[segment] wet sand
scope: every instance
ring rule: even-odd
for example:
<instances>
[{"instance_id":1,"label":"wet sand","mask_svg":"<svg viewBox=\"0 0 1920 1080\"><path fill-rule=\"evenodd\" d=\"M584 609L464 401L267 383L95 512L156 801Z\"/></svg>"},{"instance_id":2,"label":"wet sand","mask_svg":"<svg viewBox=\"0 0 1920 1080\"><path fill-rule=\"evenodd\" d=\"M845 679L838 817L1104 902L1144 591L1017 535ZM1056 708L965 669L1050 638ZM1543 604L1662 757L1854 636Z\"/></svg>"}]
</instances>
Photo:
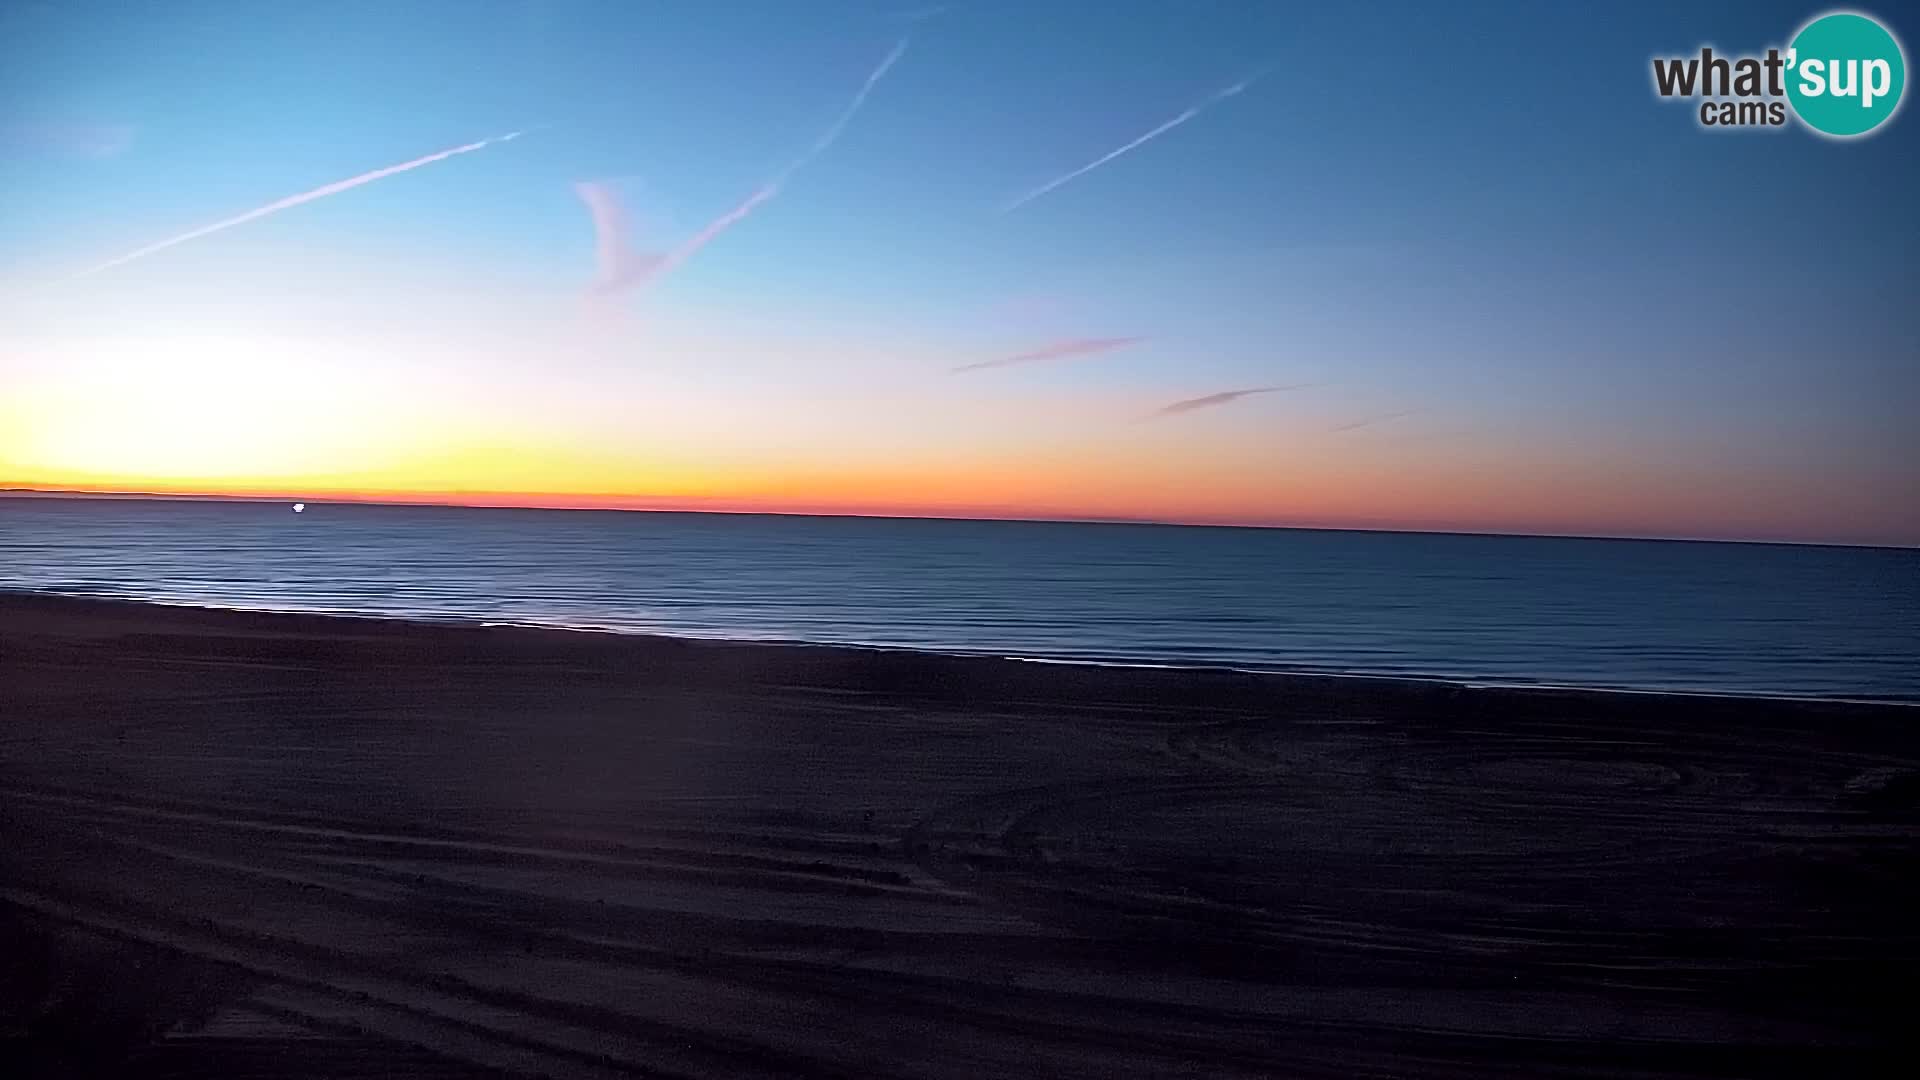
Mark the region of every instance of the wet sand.
<instances>
[{"instance_id":1,"label":"wet sand","mask_svg":"<svg viewBox=\"0 0 1920 1080\"><path fill-rule=\"evenodd\" d=\"M1920 899L1920 711L1903 707L1493 689L1367 680L1075 667L857 650L747 645L166 608L109 601L0 595L0 1071L12 1075L486 1076L1863 1076L1906 1038Z\"/></svg>"}]
</instances>

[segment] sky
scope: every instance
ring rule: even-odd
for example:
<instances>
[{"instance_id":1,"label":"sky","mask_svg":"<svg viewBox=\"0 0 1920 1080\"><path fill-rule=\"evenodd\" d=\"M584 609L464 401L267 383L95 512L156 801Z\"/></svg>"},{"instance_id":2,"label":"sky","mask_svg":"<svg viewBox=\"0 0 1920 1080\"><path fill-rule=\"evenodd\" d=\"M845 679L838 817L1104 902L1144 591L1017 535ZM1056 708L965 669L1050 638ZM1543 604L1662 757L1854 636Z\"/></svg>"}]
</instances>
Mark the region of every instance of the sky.
<instances>
[{"instance_id":1,"label":"sky","mask_svg":"<svg viewBox=\"0 0 1920 1080\"><path fill-rule=\"evenodd\" d=\"M1920 545L1920 323L1911 258L1920 247L1920 147L1911 108L1870 138L1839 143L1803 130L1702 131L1688 105L1654 98L1649 58L1697 51L1764 52L1824 8L1790 4L1326 4L1029 0L594 3L558 1L108 4L0 4L0 486L580 506L1146 520Z\"/></svg>"}]
</instances>

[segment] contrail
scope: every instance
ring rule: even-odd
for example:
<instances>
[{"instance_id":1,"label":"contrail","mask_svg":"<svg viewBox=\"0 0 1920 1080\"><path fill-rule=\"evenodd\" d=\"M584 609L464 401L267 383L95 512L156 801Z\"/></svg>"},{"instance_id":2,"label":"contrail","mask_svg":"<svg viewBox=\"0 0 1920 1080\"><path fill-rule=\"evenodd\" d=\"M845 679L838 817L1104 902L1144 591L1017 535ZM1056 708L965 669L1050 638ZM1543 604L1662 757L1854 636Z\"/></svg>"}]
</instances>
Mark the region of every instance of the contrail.
<instances>
[{"instance_id":1,"label":"contrail","mask_svg":"<svg viewBox=\"0 0 1920 1080\"><path fill-rule=\"evenodd\" d=\"M1108 351L1143 342L1145 337L1132 337L1075 339L1054 343L1038 349L1010 356L963 365L950 369L953 374Z\"/></svg>"},{"instance_id":2,"label":"contrail","mask_svg":"<svg viewBox=\"0 0 1920 1080\"><path fill-rule=\"evenodd\" d=\"M1412 415L1420 410L1409 409L1380 415L1344 424L1328 429L1329 434L1354 430Z\"/></svg>"},{"instance_id":3,"label":"contrail","mask_svg":"<svg viewBox=\"0 0 1920 1080\"><path fill-rule=\"evenodd\" d=\"M739 205L712 221L687 241L667 254L647 277L648 281L656 280L682 264L733 225L746 218L758 206L774 197L779 191L778 186L770 183L757 190Z\"/></svg>"},{"instance_id":4,"label":"contrail","mask_svg":"<svg viewBox=\"0 0 1920 1080\"><path fill-rule=\"evenodd\" d=\"M1008 213L1196 118L1213 105L1242 93L1263 76L1262 72L1217 91L1174 117L1121 146L1072 171L1052 179L1012 201L1001 209L1002 214Z\"/></svg>"},{"instance_id":5,"label":"contrail","mask_svg":"<svg viewBox=\"0 0 1920 1080\"><path fill-rule=\"evenodd\" d=\"M653 273L663 260L662 254L636 252L630 241L632 226L626 209L610 185L598 182L581 182L574 185L575 191L587 206L595 229L597 274L588 291L597 294L608 294L644 280Z\"/></svg>"},{"instance_id":6,"label":"contrail","mask_svg":"<svg viewBox=\"0 0 1920 1080\"><path fill-rule=\"evenodd\" d=\"M1144 419L1155 419L1223 405L1245 397L1306 387L1311 384L1287 384L1226 391L1174 402L1152 412Z\"/></svg>"},{"instance_id":7,"label":"contrail","mask_svg":"<svg viewBox=\"0 0 1920 1080\"><path fill-rule=\"evenodd\" d=\"M910 39L902 38L870 74L854 97L835 122L808 150L769 185L777 188L801 168L829 148L839 137L865 102L872 91L904 54Z\"/></svg>"},{"instance_id":8,"label":"contrail","mask_svg":"<svg viewBox=\"0 0 1920 1080\"><path fill-rule=\"evenodd\" d=\"M143 247L61 278L62 283L79 279L122 265L186 242L240 225L301 205L458 155L482 149L493 144L511 141L525 132L517 131L455 147L399 164L378 169L273 202L246 212Z\"/></svg>"},{"instance_id":9,"label":"contrail","mask_svg":"<svg viewBox=\"0 0 1920 1080\"><path fill-rule=\"evenodd\" d=\"M692 237L664 257L648 276L648 280L656 280L678 267L727 230L749 216L758 207L775 197L798 171L817 158L834 144L863 105L874 88L904 54L908 46L908 39L902 39L869 75L851 101L822 136L797 158L738 205L711 222Z\"/></svg>"}]
</instances>

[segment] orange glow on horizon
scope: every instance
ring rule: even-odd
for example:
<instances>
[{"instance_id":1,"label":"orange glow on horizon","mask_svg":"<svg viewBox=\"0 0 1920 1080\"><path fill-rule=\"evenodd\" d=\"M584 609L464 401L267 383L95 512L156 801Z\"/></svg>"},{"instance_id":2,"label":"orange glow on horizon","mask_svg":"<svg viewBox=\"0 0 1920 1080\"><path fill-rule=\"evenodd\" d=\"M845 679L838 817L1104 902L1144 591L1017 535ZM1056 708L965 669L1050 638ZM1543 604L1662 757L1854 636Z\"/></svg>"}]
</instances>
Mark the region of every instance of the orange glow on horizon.
<instances>
[{"instance_id":1,"label":"orange glow on horizon","mask_svg":"<svg viewBox=\"0 0 1920 1080\"><path fill-rule=\"evenodd\" d=\"M970 486L938 493L923 486L916 497L875 485L861 495L862 483L781 490L779 484L734 483L706 492L537 491L466 487L367 488L321 483L237 482L219 484L81 482L27 484L0 475L0 489L60 490L67 493L534 509L711 512L732 514L984 519L986 520L1161 522L1170 524L1433 532L1804 540L1820 522L1810 518L1804 521L1807 532L1779 528L1774 518L1738 506L1696 506L1693 518L1675 518L1679 500L1611 500L1577 508L1510 499L1512 492L1455 490L1449 497L1431 490L1416 504L1403 492L1383 492L1366 486L1345 492L1343 497L1249 503L1224 497L1163 498L1143 503L1122 490L1105 497L1005 498L1005 494ZM1899 537L1864 536L1852 542L1912 546ZM1383 515L1378 508L1380 498L1400 495L1401 511ZM1675 529L1665 523L1678 519L1692 526Z\"/></svg>"},{"instance_id":2,"label":"orange glow on horizon","mask_svg":"<svg viewBox=\"0 0 1920 1080\"><path fill-rule=\"evenodd\" d=\"M1078 397L1074 409L1045 396L982 407L964 397L977 384L958 384L938 414L921 413L912 399L838 397L845 412L819 416L803 402L701 396L669 385L635 404L563 411L497 391L463 398L464 383L407 377L369 366L354 351L301 342L258 342L194 336L158 343L87 342L51 357L0 406L0 487L86 492L482 506L878 516L1137 521L1258 526L1915 543L1910 514L1870 494L1784 473L1759 489L1735 467L1665 462L1645 448L1549 448L1473 437L1433 438L1386 426L1347 432L1277 396L1275 413L1228 412L1193 423L1129 424L1146 411L1131 399ZM1860 522L1852 536L1832 537L1834 520ZM922 422L927 415L963 417L949 426ZM290 363L257 363L266 348Z\"/></svg>"}]
</instances>

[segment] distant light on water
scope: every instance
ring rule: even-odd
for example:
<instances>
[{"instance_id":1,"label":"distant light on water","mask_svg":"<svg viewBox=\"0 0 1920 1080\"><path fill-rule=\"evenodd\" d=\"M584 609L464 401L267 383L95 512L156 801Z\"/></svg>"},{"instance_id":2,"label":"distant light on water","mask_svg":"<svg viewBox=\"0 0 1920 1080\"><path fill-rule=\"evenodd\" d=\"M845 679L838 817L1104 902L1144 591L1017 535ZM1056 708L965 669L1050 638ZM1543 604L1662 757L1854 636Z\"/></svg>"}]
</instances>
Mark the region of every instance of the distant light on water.
<instances>
[{"instance_id":1,"label":"distant light on water","mask_svg":"<svg viewBox=\"0 0 1920 1080\"><path fill-rule=\"evenodd\" d=\"M292 509L295 514L303 513L305 509L305 504L302 502L297 502L293 504Z\"/></svg>"}]
</instances>

